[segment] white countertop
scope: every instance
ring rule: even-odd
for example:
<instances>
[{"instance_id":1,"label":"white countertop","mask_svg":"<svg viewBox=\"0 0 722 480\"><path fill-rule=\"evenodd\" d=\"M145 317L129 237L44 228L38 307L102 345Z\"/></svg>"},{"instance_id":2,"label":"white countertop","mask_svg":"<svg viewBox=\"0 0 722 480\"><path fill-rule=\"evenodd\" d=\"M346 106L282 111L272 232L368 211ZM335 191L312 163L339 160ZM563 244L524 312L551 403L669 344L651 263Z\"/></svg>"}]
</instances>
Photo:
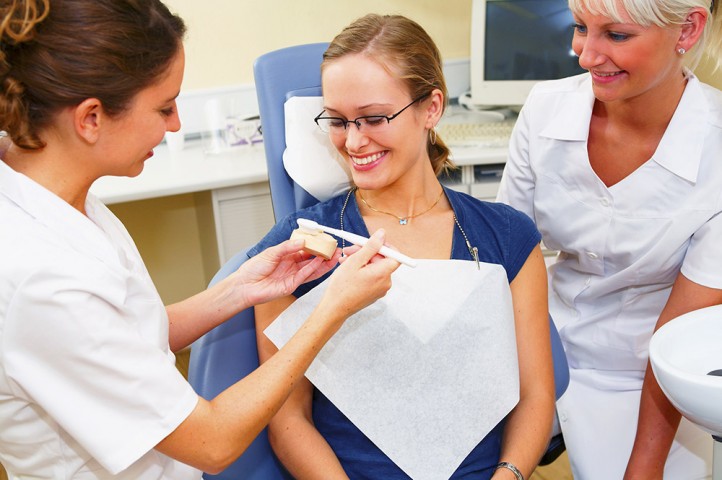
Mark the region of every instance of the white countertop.
<instances>
[{"instance_id":1,"label":"white countertop","mask_svg":"<svg viewBox=\"0 0 722 480\"><path fill-rule=\"evenodd\" d=\"M154 149L154 156L146 161L143 172L138 177L104 177L96 181L90 191L96 195L105 203L109 204L188 193L267 181L267 171L263 144L258 144L251 147L238 147L222 153L204 154L201 140L187 141L183 150L172 153L164 143Z\"/></svg>"},{"instance_id":2,"label":"white countertop","mask_svg":"<svg viewBox=\"0 0 722 480\"><path fill-rule=\"evenodd\" d=\"M143 172L138 177L104 177L95 182L91 191L105 203L110 204L182 194L268 181L263 143L249 147L237 147L221 153L204 154L201 140L186 142L183 150L172 153L164 143L154 149L154 156L146 161ZM469 148L458 150L452 153L452 158L458 166L504 163L506 157L507 149L486 149Z\"/></svg>"}]
</instances>

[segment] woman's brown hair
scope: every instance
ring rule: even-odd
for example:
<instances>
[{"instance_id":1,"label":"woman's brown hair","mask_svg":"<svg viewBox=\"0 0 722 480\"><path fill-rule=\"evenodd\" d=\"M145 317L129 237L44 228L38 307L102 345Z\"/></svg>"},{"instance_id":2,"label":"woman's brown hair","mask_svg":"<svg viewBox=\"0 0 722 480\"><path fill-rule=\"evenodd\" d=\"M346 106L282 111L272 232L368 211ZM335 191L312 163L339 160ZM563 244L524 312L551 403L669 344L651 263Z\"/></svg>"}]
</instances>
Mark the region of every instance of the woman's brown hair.
<instances>
[{"instance_id":1,"label":"woman's brown hair","mask_svg":"<svg viewBox=\"0 0 722 480\"><path fill-rule=\"evenodd\" d=\"M425 30L417 23L403 16L369 14L348 25L333 40L324 54L321 68L337 59L350 54L364 54L378 62L393 75L399 75L408 87L411 98L418 98L428 94L435 89L439 89L444 97L444 110L447 103L448 92L443 74L441 56L437 47ZM427 149L434 172L438 175L447 168L454 168L449 156L449 149L439 137L433 132L427 142Z\"/></svg>"},{"instance_id":2,"label":"woman's brown hair","mask_svg":"<svg viewBox=\"0 0 722 480\"><path fill-rule=\"evenodd\" d=\"M0 120L0 130L7 132L15 144L25 149L37 149L45 146L39 134L52 122L54 115L64 108L77 105L88 98L96 98L101 101L105 112L111 116L123 113L135 95L161 78L180 49L185 31L185 23L158 0L8 0L0 8Z\"/></svg>"}]
</instances>

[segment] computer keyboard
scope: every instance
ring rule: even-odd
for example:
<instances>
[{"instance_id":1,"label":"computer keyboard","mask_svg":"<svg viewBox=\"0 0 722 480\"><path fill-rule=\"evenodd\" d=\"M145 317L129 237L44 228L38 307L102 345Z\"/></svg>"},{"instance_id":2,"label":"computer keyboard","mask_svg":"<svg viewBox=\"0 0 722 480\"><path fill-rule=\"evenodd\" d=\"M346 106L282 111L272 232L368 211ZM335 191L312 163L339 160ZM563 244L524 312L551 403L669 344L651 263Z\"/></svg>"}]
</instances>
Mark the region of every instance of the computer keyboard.
<instances>
[{"instance_id":1,"label":"computer keyboard","mask_svg":"<svg viewBox=\"0 0 722 480\"><path fill-rule=\"evenodd\" d=\"M486 148L503 148L507 147L512 131L516 119L506 119L499 121L475 122L442 122L438 125L437 130L438 135L446 144L450 148L469 147Z\"/></svg>"}]
</instances>

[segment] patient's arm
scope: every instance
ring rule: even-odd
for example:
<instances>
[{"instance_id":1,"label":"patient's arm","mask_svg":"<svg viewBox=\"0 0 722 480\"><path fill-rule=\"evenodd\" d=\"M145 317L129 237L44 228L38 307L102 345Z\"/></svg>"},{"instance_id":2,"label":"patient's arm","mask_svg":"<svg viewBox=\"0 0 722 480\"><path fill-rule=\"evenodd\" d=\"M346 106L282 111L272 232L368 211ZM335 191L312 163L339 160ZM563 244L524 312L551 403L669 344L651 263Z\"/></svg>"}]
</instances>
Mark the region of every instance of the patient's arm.
<instances>
[{"instance_id":1,"label":"patient's arm","mask_svg":"<svg viewBox=\"0 0 722 480\"><path fill-rule=\"evenodd\" d=\"M555 399L553 372L548 315L546 270L540 248L537 246L527 259L524 265L511 284L520 372L520 401L508 417L504 432L500 461L506 461L515 465L521 472L525 478L529 478L545 450L550 438ZM493 478L498 479L513 478L512 472L506 469L499 469Z\"/></svg>"},{"instance_id":2,"label":"patient's arm","mask_svg":"<svg viewBox=\"0 0 722 480\"><path fill-rule=\"evenodd\" d=\"M296 479L344 479L348 478L331 448L314 426L312 416L313 385L304 377L271 421L268 428L270 443L275 453L286 468ZM262 331L284 310L296 299L292 295L255 307L256 328L259 357L261 364L277 353L277 349Z\"/></svg>"}]
</instances>

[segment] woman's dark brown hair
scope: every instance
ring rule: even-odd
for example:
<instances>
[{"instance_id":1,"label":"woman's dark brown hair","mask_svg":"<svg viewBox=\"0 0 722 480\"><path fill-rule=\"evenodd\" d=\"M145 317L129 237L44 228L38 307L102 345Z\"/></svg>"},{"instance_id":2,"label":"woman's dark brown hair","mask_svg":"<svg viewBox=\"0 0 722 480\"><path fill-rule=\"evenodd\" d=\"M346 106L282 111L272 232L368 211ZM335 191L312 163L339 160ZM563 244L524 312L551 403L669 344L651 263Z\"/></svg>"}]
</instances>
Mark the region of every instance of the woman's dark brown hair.
<instances>
[{"instance_id":1,"label":"woman's dark brown hair","mask_svg":"<svg viewBox=\"0 0 722 480\"><path fill-rule=\"evenodd\" d=\"M0 130L6 131L16 145L30 150L45 147L39 135L52 121L55 114L64 108L77 105L88 98L96 98L101 101L105 112L111 116L123 113L135 95L161 78L180 49L185 31L184 22L158 0L5 0L0 8Z\"/></svg>"},{"instance_id":2,"label":"woman's dark brown hair","mask_svg":"<svg viewBox=\"0 0 722 480\"><path fill-rule=\"evenodd\" d=\"M353 22L335 37L324 54L321 68L337 59L350 54L363 54L377 61L393 75L397 75L406 83L411 98L418 98L430 93L435 89L439 89L444 97L444 109L446 106L448 94L443 72L441 56L436 45L424 29L414 21L399 15L385 15L369 14ZM449 148L433 133L427 143L427 149L434 171L438 175L445 169L454 166L449 157Z\"/></svg>"}]
</instances>

